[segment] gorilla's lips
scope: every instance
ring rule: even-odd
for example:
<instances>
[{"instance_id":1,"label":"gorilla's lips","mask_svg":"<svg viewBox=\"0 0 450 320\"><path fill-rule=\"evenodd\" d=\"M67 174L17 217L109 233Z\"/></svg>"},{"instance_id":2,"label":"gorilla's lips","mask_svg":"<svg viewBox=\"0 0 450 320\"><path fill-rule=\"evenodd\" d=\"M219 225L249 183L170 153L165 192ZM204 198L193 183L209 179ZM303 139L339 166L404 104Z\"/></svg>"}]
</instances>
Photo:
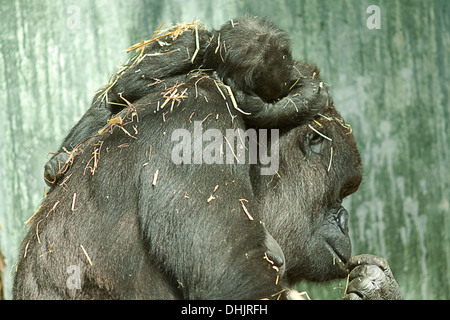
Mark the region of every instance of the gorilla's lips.
<instances>
[{"instance_id":1,"label":"gorilla's lips","mask_svg":"<svg viewBox=\"0 0 450 320\"><path fill-rule=\"evenodd\" d=\"M327 240L325 240L326 246L332 256L333 261L332 262L333 265L337 265L340 268L346 271L347 269L346 265L350 257L350 254L348 257L330 244Z\"/></svg>"}]
</instances>

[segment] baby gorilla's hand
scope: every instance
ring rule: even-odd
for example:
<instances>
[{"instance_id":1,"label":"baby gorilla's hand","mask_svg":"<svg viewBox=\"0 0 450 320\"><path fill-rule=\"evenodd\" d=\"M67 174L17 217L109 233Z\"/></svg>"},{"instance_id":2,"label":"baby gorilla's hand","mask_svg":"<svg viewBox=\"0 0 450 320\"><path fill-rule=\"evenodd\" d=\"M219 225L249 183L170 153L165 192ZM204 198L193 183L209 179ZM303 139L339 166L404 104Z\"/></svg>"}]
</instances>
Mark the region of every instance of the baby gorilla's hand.
<instances>
[{"instance_id":1,"label":"baby gorilla's hand","mask_svg":"<svg viewBox=\"0 0 450 320\"><path fill-rule=\"evenodd\" d=\"M53 187L57 182L64 174L67 168L66 163L69 158L69 153L61 152L52 157L46 164L44 167L44 180L48 186Z\"/></svg>"},{"instance_id":2,"label":"baby gorilla's hand","mask_svg":"<svg viewBox=\"0 0 450 320\"><path fill-rule=\"evenodd\" d=\"M298 110L304 114L304 117L309 117L313 118L319 113L323 112L326 108L329 102L329 94L325 84L319 79L314 78L310 77L306 77L301 79L292 86L290 93L284 100L295 101L295 106Z\"/></svg>"}]
</instances>

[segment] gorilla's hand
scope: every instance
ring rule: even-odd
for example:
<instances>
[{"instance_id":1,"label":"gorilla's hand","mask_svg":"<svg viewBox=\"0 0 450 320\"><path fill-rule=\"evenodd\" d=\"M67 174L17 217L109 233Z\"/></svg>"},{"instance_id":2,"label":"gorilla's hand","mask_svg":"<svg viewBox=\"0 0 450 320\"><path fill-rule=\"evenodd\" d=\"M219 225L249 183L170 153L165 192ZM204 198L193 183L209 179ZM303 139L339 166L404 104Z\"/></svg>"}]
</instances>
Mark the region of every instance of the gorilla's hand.
<instances>
[{"instance_id":1,"label":"gorilla's hand","mask_svg":"<svg viewBox=\"0 0 450 320\"><path fill-rule=\"evenodd\" d=\"M388 264L385 259L369 254L364 254L350 258L348 264L348 268L350 272L348 289L344 300L397 300L401 299L401 295L399 287L393 276Z\"/></svg>"},{"instance_id":2,"label":"gorilla's hand","mask_svg":"<svg viewBox=\"0 0 450 320\"><path fill-rule=\"evenodd\" d=\"M65 152L61 152L52 157L46 164L44 168L44 180L48 186L53 187L56 183L64 174L66 170L67 166L65 165L68 160L70 155Z\"/></svg>"}]
</instances>

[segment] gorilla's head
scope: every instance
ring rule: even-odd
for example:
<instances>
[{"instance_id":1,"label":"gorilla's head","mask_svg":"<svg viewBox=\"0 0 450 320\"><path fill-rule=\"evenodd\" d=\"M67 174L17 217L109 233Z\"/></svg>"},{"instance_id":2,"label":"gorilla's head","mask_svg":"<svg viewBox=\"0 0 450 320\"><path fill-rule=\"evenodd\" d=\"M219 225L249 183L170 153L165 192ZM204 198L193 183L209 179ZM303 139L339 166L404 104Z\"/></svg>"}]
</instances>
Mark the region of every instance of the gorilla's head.
<instances>
[{"instance_id":1,"label":"gorilla's head","mask_svg":"<svg viewBox=\"0 0 450 320\"><path fill-rule=\"evenodd\" d=\"M348 233L348 213L342 205L342 200L357 190L362 180L361 160L350 128L331 104L325 112L316 118L313 122L280 133L280 161L278 173L273 176L259 176L257 170L253 172L253 182L257 196L261 201L261 217L268 230L283 249L286 261L287 278L290 283L301 280L324 281L347 276L346 264L351 255L351 243Z\"/></svg>"}]
</instances>

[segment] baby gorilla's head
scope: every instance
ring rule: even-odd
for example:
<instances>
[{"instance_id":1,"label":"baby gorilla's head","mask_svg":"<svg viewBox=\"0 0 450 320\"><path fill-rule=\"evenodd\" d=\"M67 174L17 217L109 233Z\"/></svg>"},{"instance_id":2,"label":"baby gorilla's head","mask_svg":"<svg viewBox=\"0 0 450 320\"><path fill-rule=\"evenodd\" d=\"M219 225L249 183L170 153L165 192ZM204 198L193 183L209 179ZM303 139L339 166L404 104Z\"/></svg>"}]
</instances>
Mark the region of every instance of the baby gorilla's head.
<instances>
[{"instance_id":1,"label":"baby gorilla's head","mask_svg":"<svg viewBox=\"0 0 450 320\"><path fill-rule=\"evenodd\" d=\"M242 17L235 20L231 20L214 33L205 54L204 67L214 69L222 80L227 84L248 94L256 95L266 102L273 102L287 95L292 81L290 76L293 64L289 41L285 32L266 19L246 17Z\"/></svg>"}]
</instances>

